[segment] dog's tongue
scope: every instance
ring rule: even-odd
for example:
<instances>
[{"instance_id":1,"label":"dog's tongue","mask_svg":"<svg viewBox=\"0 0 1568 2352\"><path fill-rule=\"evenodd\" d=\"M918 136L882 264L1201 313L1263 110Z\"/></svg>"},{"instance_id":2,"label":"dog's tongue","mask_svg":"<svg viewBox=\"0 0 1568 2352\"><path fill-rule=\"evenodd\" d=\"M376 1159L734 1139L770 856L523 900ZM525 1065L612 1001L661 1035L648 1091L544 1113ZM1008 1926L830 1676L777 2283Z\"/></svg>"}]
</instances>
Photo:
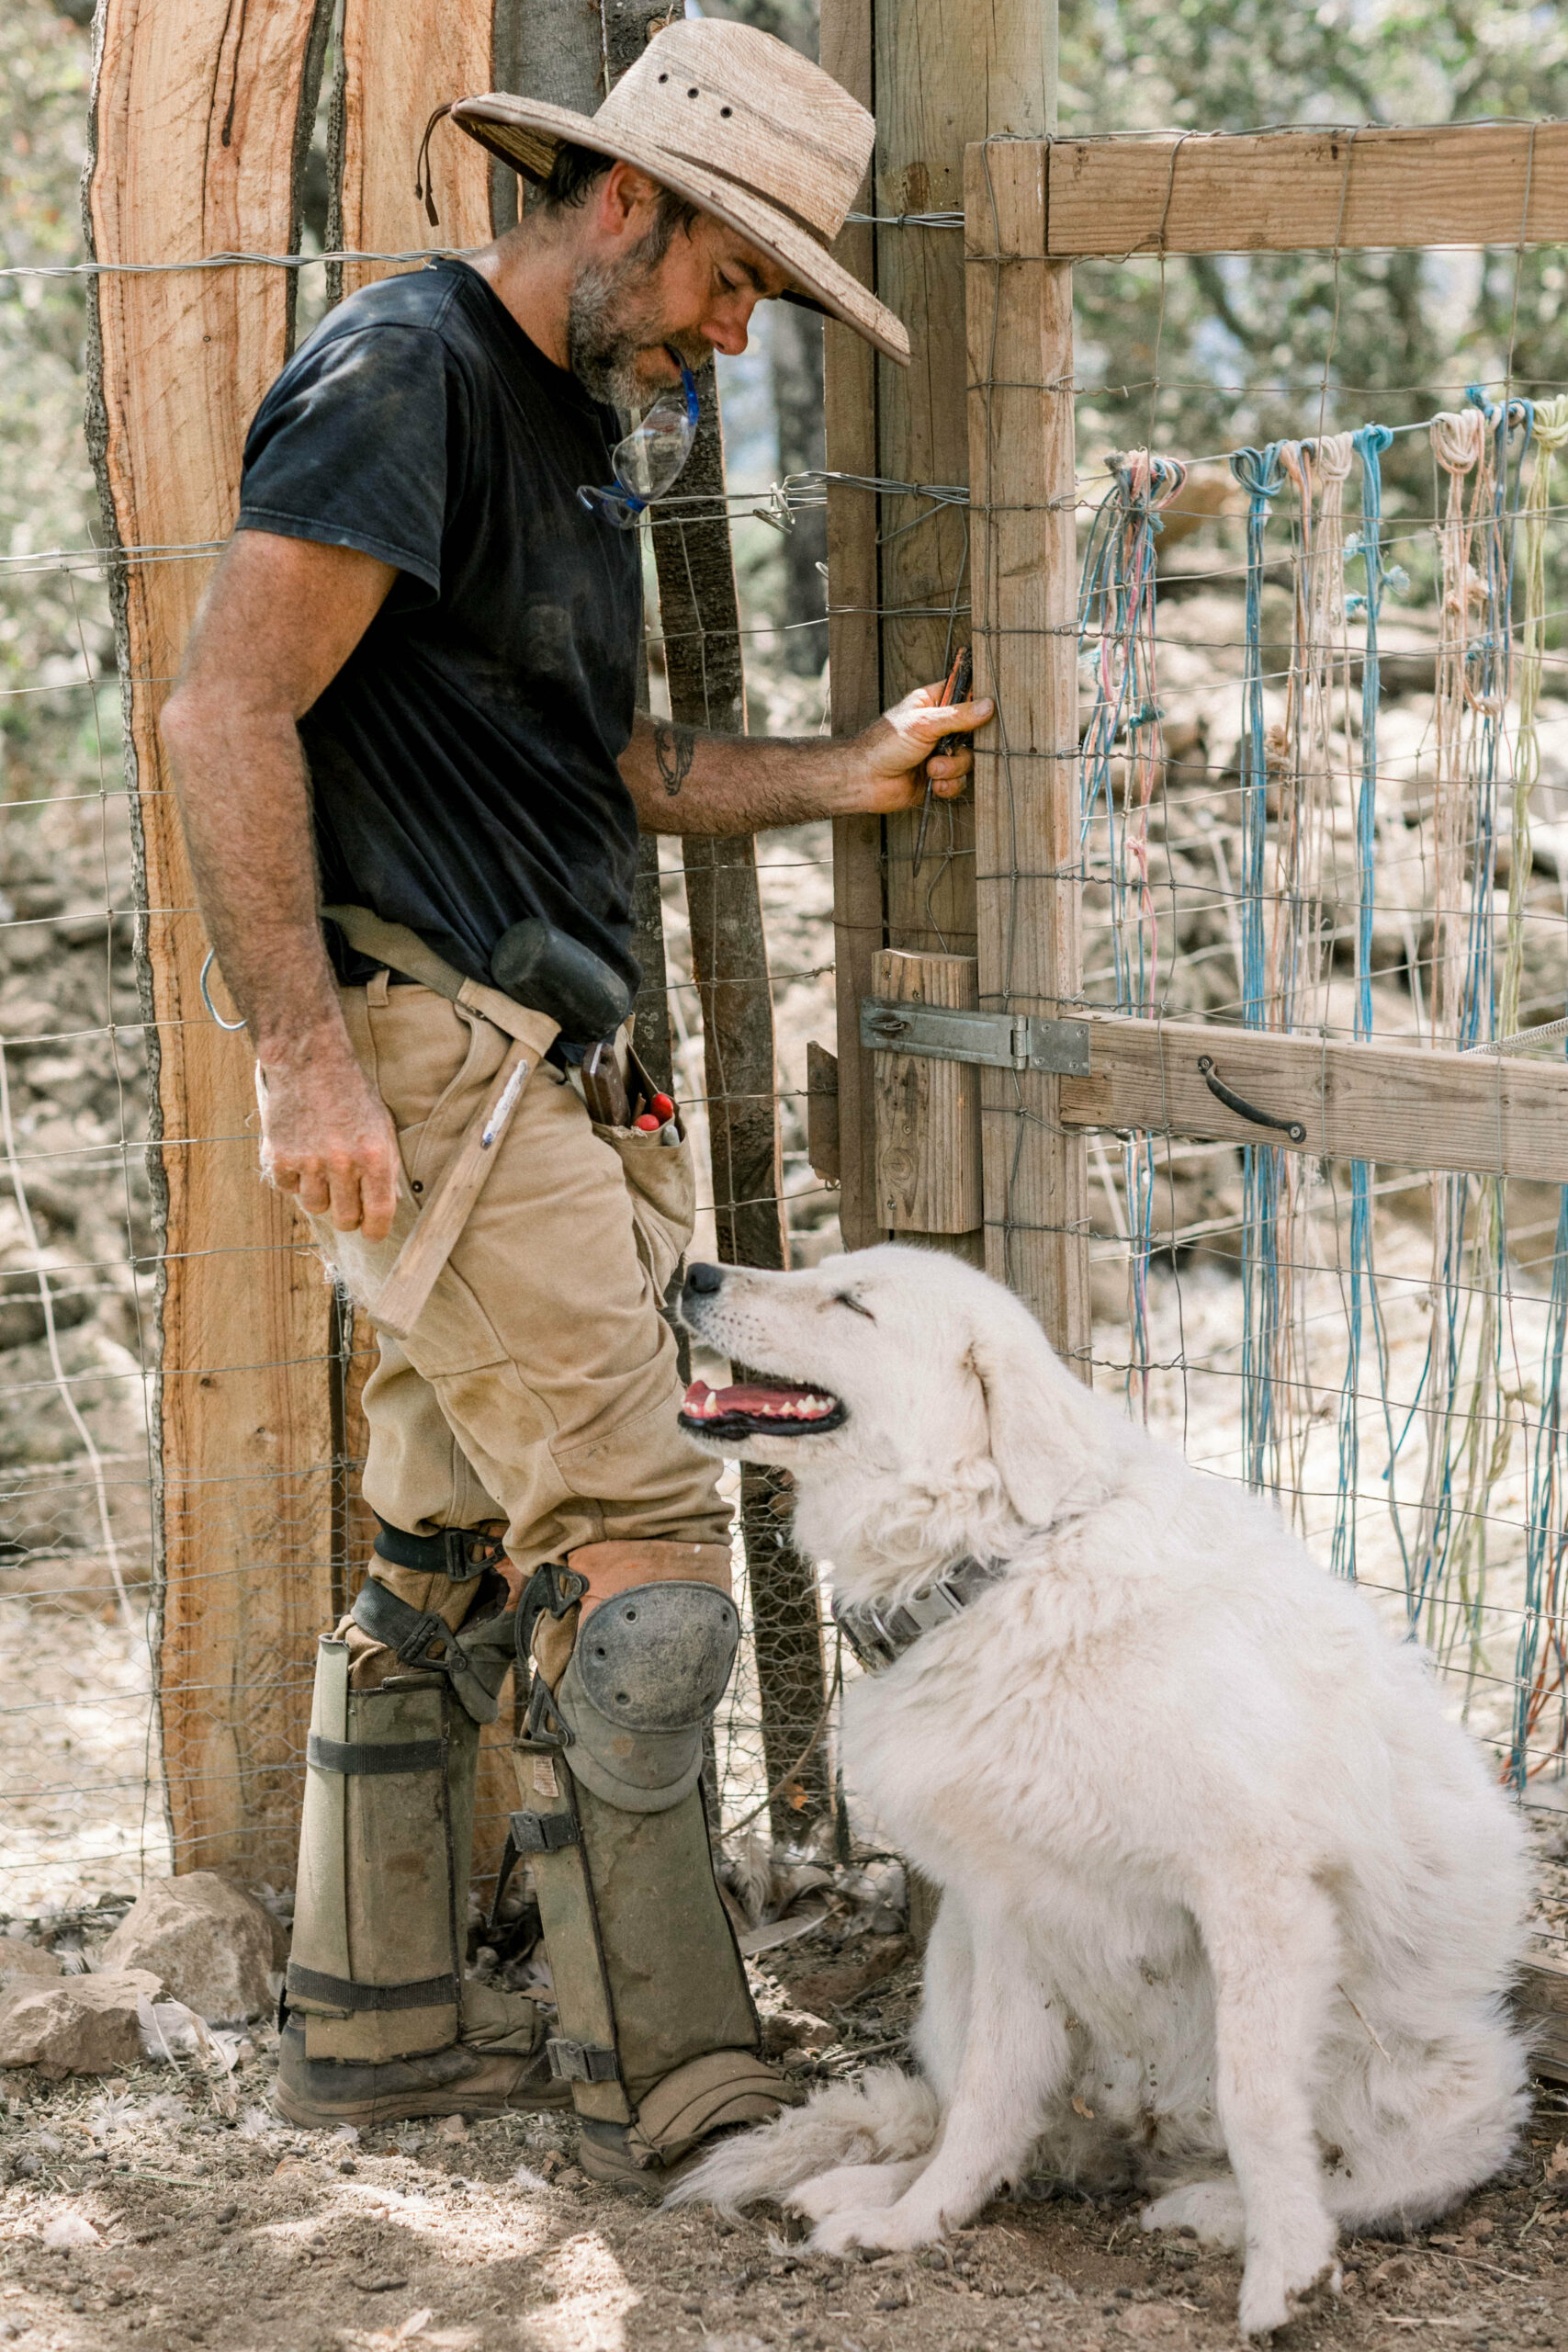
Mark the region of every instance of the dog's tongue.
<instances>
[{"instance_id":1,"label":"dog's tongue","mask_svg":"<svg viewBox=\"0 0 1568 2352\"><path fill-rule=\"evenodd\" d=\"M688 1418L700 1420L715 1420L732 1416L762 1419L811 1419L831 1411L833 1399L808 1386L765 1385L759 1384L739 1384L712 1390L703 1379L694 1380L686 1393L682 1408Z\"/></svg>"}]
</instances>

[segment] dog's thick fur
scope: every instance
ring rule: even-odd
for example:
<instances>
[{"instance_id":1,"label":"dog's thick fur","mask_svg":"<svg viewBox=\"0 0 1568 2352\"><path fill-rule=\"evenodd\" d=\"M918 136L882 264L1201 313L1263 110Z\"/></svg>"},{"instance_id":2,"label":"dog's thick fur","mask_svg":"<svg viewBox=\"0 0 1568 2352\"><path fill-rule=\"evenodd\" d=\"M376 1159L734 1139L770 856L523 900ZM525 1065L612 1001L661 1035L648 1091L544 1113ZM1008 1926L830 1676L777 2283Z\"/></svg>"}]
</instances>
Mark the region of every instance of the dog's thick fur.
<instances>
[{"instance_id":1,"label":"dog's thick fur","mask_svg":"<svg viewBox=\"0 0 1568 2352\"><path fill-rule=\"evenodd\" d=\"M682 1311L702 1340L767 1375L829 1388L848 1409L841 1428L755 1436L739 1450L795 1473L797 1537L849 1601L897 1599L965 1553L1010 1565L964 1613L848 1691L842 1729L847 1778L900 1850L942 1888L915 2045L919 2078L886 2068L715 2149L676 2194L726 2207L773 2197L810 2217L820 2247L914 2248L970 2220L998 2186L1033 2171L1145 2186L1145 2222L1246 2247L1242 2328L1267 2334L1334 2270L1338 2226L1416 2225L1447 2211L1507 2160L1526 2112L1526 2052L1505 2007L1524 1939L1527 1879L1521 1831L1469 1736L1446 1721L1420 1656L1384 1634L1365 1599L1319 1569L1270 1507L1187 1464L1068 1374L1025 1309L999 1286L950 1258L887 1246L784 1276L730 1269L712 1294L687 1292Z\"/></svg>"}]
</instances>

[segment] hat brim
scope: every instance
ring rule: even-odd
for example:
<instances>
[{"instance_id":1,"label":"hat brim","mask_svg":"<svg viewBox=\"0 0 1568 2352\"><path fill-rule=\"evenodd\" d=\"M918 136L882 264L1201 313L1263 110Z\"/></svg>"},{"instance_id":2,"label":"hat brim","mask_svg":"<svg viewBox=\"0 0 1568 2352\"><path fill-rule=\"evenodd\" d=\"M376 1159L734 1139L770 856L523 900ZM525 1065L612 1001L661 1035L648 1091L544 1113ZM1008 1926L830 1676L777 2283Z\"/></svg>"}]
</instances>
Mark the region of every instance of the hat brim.
<instances>
[{"instance_id":1,"label":"hat brim","mask_svg":"<svg viewBox=\"0 0 1568 2352\"><path fill-rule=\"evenodd\" d=\"M549 104L496 93L460 99L450 107L451 116L469 136L536 184L547 178L558 146L570 142L627 163L734 229L788 274L794 284L787 298L803 301L842 322L897 365L910 364L909 338L902 322L851 274L795 218L759 194L689 156L620 129L600 128L597 119Z\"/></svg>"}]
</instances>

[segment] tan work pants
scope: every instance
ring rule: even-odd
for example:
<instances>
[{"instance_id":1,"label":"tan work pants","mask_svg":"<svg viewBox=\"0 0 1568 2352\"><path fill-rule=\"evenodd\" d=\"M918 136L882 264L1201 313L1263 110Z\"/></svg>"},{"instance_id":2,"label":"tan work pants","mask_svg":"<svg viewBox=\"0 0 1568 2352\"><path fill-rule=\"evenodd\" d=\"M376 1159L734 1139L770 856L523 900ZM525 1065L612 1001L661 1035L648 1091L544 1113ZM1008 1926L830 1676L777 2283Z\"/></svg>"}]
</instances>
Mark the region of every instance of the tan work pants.
<instances>
[{"instance_id":1,"label":"tan work pants","mask_svg":"<svg viewBox=\"0 0 1568 2352\"><path fill-rule=\"evenodd\" d=\"M717 1466L680 1432L675 1339L659 1310L664 1283L690 1238L693 1196L689 1147L593 1125L577 1089L544 1062L530 1078L484 1188L412 1333L403 1343L379 1334L379 1361L363 1393L369 1439L363 1495L384 1521L413 1533L504 1520L508 1556L524 1573L581 1544L639 1536L726 1543L730 1515L716 1495ZM408 1192L389 1240L374 1246L312 1218L318 1241L358 1302L369 1308L427 1194L490 1097L510 1041L491 1024L422 986L389 986L385 974L341 997L354 1048L395 1121Z\"/></svg>"}]
</instances>

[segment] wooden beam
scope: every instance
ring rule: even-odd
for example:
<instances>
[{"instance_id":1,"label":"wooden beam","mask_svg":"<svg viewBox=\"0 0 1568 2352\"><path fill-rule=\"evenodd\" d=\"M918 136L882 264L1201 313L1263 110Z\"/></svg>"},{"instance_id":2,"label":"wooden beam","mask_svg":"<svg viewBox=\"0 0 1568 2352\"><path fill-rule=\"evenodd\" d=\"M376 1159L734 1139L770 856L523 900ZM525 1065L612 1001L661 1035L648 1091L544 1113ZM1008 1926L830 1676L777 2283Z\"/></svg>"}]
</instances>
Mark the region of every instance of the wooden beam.
<instances>
[{"instance_id":1,"label":"wooden beam","mask_svg":"<svg viewBox=\"0 0 1568 2352\"><path fill-rule=\"evenodd\" d=\"M899 1234L963 1235L976 1230L982 1223L979 1072L975 1065L895 1053L874 1055L878 1197L880 1219ZM913 954L886 949L874 959L874 994L883 1001L927 1004L952 1010L972 1010L977 1003L976 965L974 957Z\"/></svg>"},{"instance_id":2,"label":"wooden beam","mask_svg":"<svg viewBox=\"0 0 1568 2352\"><path fill-rule=\"evenodd\" d=\"M1190 253L1540 244L1568 242L1568 122L1184 135L1055 141L1050 152L1049 252L1053 257L1108 257L1144 252Z\"/></svg>"},{"instance_id":3,"label":"wooden beam","mask_svg":"<svg viewBox=\"0 0 1568 2352\"><path fill-rule=\"evenodd\" d=\"M859 1002L871 990L872 960L885 937L882 821L876 818L850 818L833 823L840 1231L846 1250L869 1246L886 1235L876 1222L871 1061L859 1038ZM830 717L835 736L853 735L875 718L881 709L876 500L863 489L829 484L828 503ZM869 479L877 468L877 364L865 340L838 322L827 321L824 332L826 463L831 471ZM874 105L871 0L821 0L820 54L824 68L869 110ZM869 288L874 285L874 232L868 225L847 226L833 248L838 260ZM874 211L874 177L868 173L854 209Z\"/></svg>"},{"instance_id":4,"label":"wooden beam","mask_svg":"<svg viewBox=\"0 0 1568 2352\"><path fill-rule=\"evenodd\" d=\"M164 1255L159 1387L160 1720L175 1868L292 1875L314 1635L331 1609L334 1470L330 1374L332 1294L287 1202L257 1181L253 1060L243 1035L224 1035L204 1012L198 978L207 950L156 727L211 560L141 563L129 555L115 572L121 674L129 692L129 782L147 908L143 981L152 1023L153 1182ZM237 12L224 0L107 0L94 98L86 209L90 254L99 262L159 264L220 252L285 253L295 244L301 124L310 120L329 14L302 0ZM287 353L292 303L288 271L254 266L94 279L90 430L111 547L205 545L225 538L236 510L244 429Z\"/></svg>"},{"instance_id":5,"label":"wooden beam","mask_svg":"<svg viewBox=\"0 0 1568 2352\"><path fill-rule=\"evenodd\" d=\"M1317 1156L1537 1180L1552 1183L1568 1182L1568 1068L1561 1063L1427 1050L1418 1046L1337 1042L1206 1023L1154 1022L1090 1016L1090 1075L1059 1080L1061 1119L1068 1126L1140 1129L1205 1140L1276 1145ZM1219 1083L1270 1116L1299 1123L1300 1139L1239 1116L1214 1095L1199 1063L1207 1058Z\"/></svg>"},{"instance_id":6,"label":"wooden beam","mask_svg":"<svg viewBox=\"0 0 1568 2352\"><path fill-rule=\"evenodd\" d=\"M984 1010L1055 1014L1075 1011L1081 986L1077 871L1076 763L1077 741L1071 267L1045 260L1045 146L1035 142L1000 141L969 147L965 176L971 560L976 692L997 697L997 718L976 737L976 874L980 1004ZM987 1266L1026 1301L1062 1355L1088 1380L1090 1330L1086 1147L1063 1127L1056 1077L988 1069L981 1073Z\"/></svg>"}]
</instances>

